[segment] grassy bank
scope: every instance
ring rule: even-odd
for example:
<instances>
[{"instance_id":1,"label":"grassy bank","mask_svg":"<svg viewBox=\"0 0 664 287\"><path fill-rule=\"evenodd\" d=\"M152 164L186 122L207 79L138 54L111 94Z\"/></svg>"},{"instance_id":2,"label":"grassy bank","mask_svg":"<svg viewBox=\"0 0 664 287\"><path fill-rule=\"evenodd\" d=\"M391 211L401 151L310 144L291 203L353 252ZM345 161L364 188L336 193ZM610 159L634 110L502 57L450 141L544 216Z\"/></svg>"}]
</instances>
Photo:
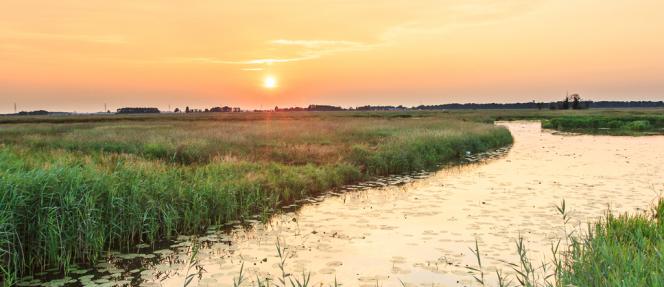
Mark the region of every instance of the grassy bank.
<instances>
[{"instance_id":1,"label":"grassy bank","mask_svg":"<svg viewBox=\"0 0 664 287\"><path fill-rule=\"evenodd\" d=\"M568 261L561 275L561 280L565 285L570 284L578 286L664 286L664 257L662 253L664 249L664 201L660 201L653 211L651 215L622 215L616 216L608 214L604 220L594 224L586 235L573 241Z\"/></svg>"},{"instance_id":2,"label":"grassy bank","mask_svg":"<svg viewBox=\"0 0 664 287\"><path fill-rule=\"evenodd\" d=\"M664 115L628 115L616 116L594 115L579 115L577 116L565 116L548 119L542 121L542 127L564 131L601 134L626 135L664 134Z\"/></svg>"},{"instance_id":3,"label":"grassy bank","mask_svg":"<svg viewBox=\"0 0 664 287\"><path fill-rule=\"evenodd\" d=\"M431 117L373 116L306 113L283 115L267 114L238 115L204 118L145 117L140 120L127 120L44 123L13 123L0 126L0 254L5 284L18 275L54 267L66 269L69 264L93 262L106 250L122 249L138 242L150 242L180 233L197 233L211 225L273 212L276 207L345 184L357 182L374 176L421 170L442 162L457 159L467 152L479 152L511 144L512 138L506 129L485 124Z\"/></svg>"},{"instance_id":4,"label":"grassy bank","mask_svg":"<svg viewBox=\"0 0 664 287\"><path fill-rule=\"evenodd\" d=\"M529 255L528 249L521 236L516 243L516 249L520 262L510 263L513 275L506 275L499 271L492 271L495 277L491 278L491 274L483 267L480 250L477 244L472 251L477 257L477 267L467 267L478 283L483 286L559 287L574 286L628 286L641 287L664 286L664 257L661 252L664 248L664 199L660 199L657 205L648 213L614 215L608 211L605 217L594 223L589 223L586 231L565 228L566 236L551 246L551 261L538 264ZM564 202L558 208L566 225L570 218ZM492 279L496 284L486 283Z\"/></svg>"}]
</instances>

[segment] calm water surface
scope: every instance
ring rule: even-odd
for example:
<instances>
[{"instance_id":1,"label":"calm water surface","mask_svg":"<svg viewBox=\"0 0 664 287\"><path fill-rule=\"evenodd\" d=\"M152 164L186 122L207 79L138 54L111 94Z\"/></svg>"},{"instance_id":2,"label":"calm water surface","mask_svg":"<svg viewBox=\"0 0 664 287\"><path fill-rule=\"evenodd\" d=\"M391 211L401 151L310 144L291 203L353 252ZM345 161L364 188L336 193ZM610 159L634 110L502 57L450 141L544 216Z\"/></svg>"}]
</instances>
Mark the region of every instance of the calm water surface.
<instances>
[{"instance_id":1,"label":"calm water surface","mask_svg":"<svg viewBox=\"0 0 664 287\"><path fill-rule=\"evenodd\" d=\"M193 281L192 286L232 286L233 277L237 276L242 264L250 282L257 278L277 278L279 261L275 245L278 239L286 250L286 270L299 277L302 271L311 272L312 282L327 284L337 279L346 286L391 286L401 286L400 280L411 286L466 286L474 284L465 267L476 263L470 249L478 239L485 266L509 270L499 259L516 262L514 241L521 233L535 258L546 255L550 246L562 233L562 220L554 206L564 198L572 212L572 225L580 226L603 215L609 208L616 212L641 212L650 206L664 189L664 136L620 137L555 134L541 130L538 122L501 122L510 129L515 139L515 145L501 156L439 171L418 179L396 177L383 182L406 180L405 184L357 188L343 193L331 194L305 204L297 210L276 215L267 223L250 221L249 227L235 227L224 230L211 228L207 235L196 239L203 244L198 256L198 267L188 271L202 274ZM113 285L130 282L142 286L182 286L187 271L188 251L192 239L182 236L168 248L155 251L138 246L135 254L119 254L112 260L100 263L95 270L85 270L54 283L68 282L77 285Z\"/></svg>"}]
</instances>

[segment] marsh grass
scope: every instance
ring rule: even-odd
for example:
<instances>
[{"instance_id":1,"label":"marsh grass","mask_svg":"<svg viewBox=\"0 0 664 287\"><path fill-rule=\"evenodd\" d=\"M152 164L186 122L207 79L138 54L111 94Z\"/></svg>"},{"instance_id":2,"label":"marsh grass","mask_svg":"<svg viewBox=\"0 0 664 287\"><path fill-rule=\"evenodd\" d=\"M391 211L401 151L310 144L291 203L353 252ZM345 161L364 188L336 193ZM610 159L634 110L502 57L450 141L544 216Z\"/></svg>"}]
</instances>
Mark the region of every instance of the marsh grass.
<instances>
[{"instance_id":1,"label":"marsh grass","mask_svg":"<svg viewBox=\"0 0 664 287\"><path fill-rule=\"evenodd\" d=\"M563 131L600 134L621 135L664 134L664 115L660 114L658 115L623 115L619 116L597 115L587 115L565 116L548 119L542 121L542 127L552 129Z\"/></svg>"},{"instance_id":2,"label":"marsh grass","mask_svg":"<svg viewBox=\"0 0 664 287\"><path fill-rule=\"evenodd\" d=\"M534 264L528 254L528 250L521 235L516 242L516 248L519 259L518 263L507 263L512 267L513 275L507 276L496 270L497 286L552 287L575 286L664 286L664 257L661 252L664 247L664 199L660 199L650 214L624 214L616 216L609 211L602 220L589 224L585 233L578 230L568 231L569 214L564 201L557 208L563 219L565 237L551 246L551 261ZM478 267L468 267L470 273L481 286L492 286L486 282L478 245L476 244L475 249L471 249L477 258Z\"/></svg>"},{"instance_id":3,"label":"marsh grass","mask_svg":"<svg viewBox=\"0 0 664 287\"><path fill-rule=\"evenodd\" d=\"M69 265L96 262L105 251L127 249L139 242L151 243L178 234L192 234L204 231L209 226L273 213L278 207L341 185L355 183L376 176L422 170L443 162L460 158L467 152L476 153L510 144L513 138L504 127L433 117L357 117L332 114L325 116L303 114L301 118L247 114L245 118L174 119L170 117L153 117L121 121L8 124L0 127L0 264L5 284L10 285L16 277L36 271L58 267L66 273Z\"/></svg>"},{"instance_id":4,"label":"marsh grass","mask_svg":"<svg viewBox=\"0 0 664 287\"><path fill-rule=\"evenodd\" d=\"M582 286L664 286L664 257L661 253L664 249L664 200L660 200L657 206L653 208L650 215L643 214L635 215L615 215L608 213L602 222L589 226L586 236L573 241L570 255L571 261L568 267L564 271L561 278L564 283Z\"/></svg>"}]
</instances>

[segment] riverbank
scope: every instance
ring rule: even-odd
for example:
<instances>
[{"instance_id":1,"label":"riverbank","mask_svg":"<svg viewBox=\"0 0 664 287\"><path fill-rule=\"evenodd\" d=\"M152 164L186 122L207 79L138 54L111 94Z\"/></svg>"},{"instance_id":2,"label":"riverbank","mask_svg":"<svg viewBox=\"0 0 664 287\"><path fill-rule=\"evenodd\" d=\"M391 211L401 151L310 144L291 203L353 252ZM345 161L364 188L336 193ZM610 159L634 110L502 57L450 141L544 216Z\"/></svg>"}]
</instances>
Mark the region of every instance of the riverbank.
<instances>
[{"instance_id":1,"label":"riverbank","mask_svg":"<svg viewBox=\"0 0 664 287\"><path fill-rule=\"evenodd\" d=\"M146 120L109 122L14 124L0 127L0 186L2 205L0 212L0 256L5 284L11 284L14 278L36 271L57 268L65 270L74 263L94 263L105 250L121 250L140 242L150 243L177 234L191 234L204 231L208 226L272 213L277 207L341 185L358 182L376 176L422 170L463 156L505 146L513 143L508 129L486 124L436 118L370 118L334 116L272 119L268 113L263 118L253 116L245 120L224 121L219 119L190 121L172 121L159 117Z\"/></svg>"},{"instance_id":2,"label":"riverbank","mask_svg":"<svg viewBox=\"0 0 664 287\"><path fill-rule=\"evenodd\" d=\"M577 116L565 116L548 119L542 121L542 127L545 128L568 132L573 132L591 134L624 135L633 136L637 135L664 134L664 115L620 115L616 116L600 115L579 115Z\"/></svg>"},{"instance_id":3,"label":"riverbank","mask_svg":"<svg viewBox=\"0 0 664 287\"><path fill-rule=\"evenodd\" d=\"M664 286L664 258L661 253L664 248L664 200L660 200L648 213L636 214L607 215L603 220L590 225L586 234L579 237L571 237L572 243L560 278L563 286L570 284L578 286Z\"/></svg>"},{"instance_id":4,"label":"riverbank","mask_svg":"<svg viewBox=\"0 0 664 287\"><path fill-rule=\"evenodd\" d=\"M516 242L515 250L519 258L518 262L510 263L514 272L508 275L500 270L489 272L482 264L482 253L477 243L471 250L477 259L477 265L468 268L476 283L482 286L556 287L571 286L630 286L639 287L664 286L664 259L660 251L664 246L664 200L660 198L656 205L639 213L627 213L615 215L609 210L603 218L588 224L586 230L568 225L571 219L569 210L564 201L556 207L561 217L565 233L563 237L551 244L549 259L540 263L537 258L531 256L525 239L520 234Z\"/></svg>"}]
</instances>

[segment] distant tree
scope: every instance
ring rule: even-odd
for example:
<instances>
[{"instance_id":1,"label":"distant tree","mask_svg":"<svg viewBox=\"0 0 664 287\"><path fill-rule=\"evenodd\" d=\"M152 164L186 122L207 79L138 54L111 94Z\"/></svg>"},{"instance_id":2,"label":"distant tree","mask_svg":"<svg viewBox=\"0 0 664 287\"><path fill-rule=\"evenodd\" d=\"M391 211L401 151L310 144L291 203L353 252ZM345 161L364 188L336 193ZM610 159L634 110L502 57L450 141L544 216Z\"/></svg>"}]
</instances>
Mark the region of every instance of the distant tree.
<instances>
[{"instance_id":1,"label":"distant tree","mask_svg":"<svg viewBox=\"0 0 664 287\"><path fill-rule=\"evenodd\" d=\"M191 112L189 107L187 106L186 105L185 112L186 113L190 113Z\"/></svg>"},{"instance_id":2,"label":"distant tree","mask_svg":"<svg viewBox=\"0 0 664 287\"><path fill-rule=\"evenodd\" d=\"M205 112L209 112L211 111L207 108L203 111Z\"/></svg>"},{"instance_id":3,"label":"distant tree","mask_svg":"<svg viewBox=\"0 0 664 287\"><path fill-rule=\"evenodd\" d=\"M180 109L179 108L175 108L174 113L180 113Z\"/></svg>"},{"instance_id":4,"label":"distant tree","mask_svg":"<svg viewBox=\"0 0 664 287\"><path fill-rule=\"evenodd\" d=\"M569 109L570 105L569 107L569 97L566 97L563 102L562 110L563 109Z\"/></svg>"},{"instance_id":5,"label":"distant tree","mask_svg":"<svg viewBox=\"0 0 664 287\"><path fill-rule=\"evenodd\" d=\"M325 105L309 105L307 109L309 111L342 111L343 109L343 108L335 106Z\"/></svg>"},{"instance_id":6,"label":"distant tree","mask_svg":"<svg viewBox=\"0 0 664 287\"><path fill-rule=\"evenodd\" d=\"M160 112L157 108L151 107L127 107L123 108L117 109L117 114L129 114L148 113L160 113Z\"/></svg>"},{"instance_id":7,"label":"distant tree","mask_svg":"<svg viewBox=\"0 0 664 287\"><path fill-rule=\"evenodd\" d=\"M582 107L580 104L581 99L580 95L576 94L572 94L570 97L572 100L572 109L581 109Z\"/></svg>"},{"instance_id":8,"label":"distant tree","mask_svg":"<svg viewBox=\"0 0 664 287\"><path fill-rule=\"evenodd\" d=\"M16 114L19 115L48 115L49 113L48 111L44 110L39 110L35 111L22 111Z\"/></svg>"}]
</instances>

